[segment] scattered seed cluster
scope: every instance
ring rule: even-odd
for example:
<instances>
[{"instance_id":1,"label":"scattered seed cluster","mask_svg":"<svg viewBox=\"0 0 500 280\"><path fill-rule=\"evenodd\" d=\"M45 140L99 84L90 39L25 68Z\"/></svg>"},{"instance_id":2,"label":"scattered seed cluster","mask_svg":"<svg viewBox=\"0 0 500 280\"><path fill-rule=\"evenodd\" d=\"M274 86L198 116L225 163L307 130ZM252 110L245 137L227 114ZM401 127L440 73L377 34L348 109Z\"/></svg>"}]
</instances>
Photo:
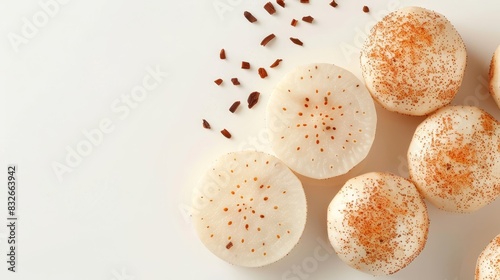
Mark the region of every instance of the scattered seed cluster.
<instances>
[{"instance_id":1,"label":"scattered seed cluster","mask_svg":"<svg viewBox=\"0 0 500 280\"><path fill-rule=\"evenodd\" d=\"M275 34L271 33L263 38L259 45L267 47L277 38ZM278 13L275 5L271 2L268 2L262 7L268 14L272 16ZM243 16L249 23L255 23L259 20L249 11L244 11ZM264 79L269 76L265 67L259 67L257 71L260 78ZM304 44L301 39L294 37L289 37L290 42L298 46L303 46ZM302 21L306 23L311 24L315 21L314 17L310 15L302 16ZM240 101L235 101L229 109L230 113L235 113ZM250 70L251 66L249 62L245 61L241 61L241 69ZM225 49L221 49L219 53L219 58L222 60L226 60L227 58ZM275 0L278 7L285 8L286 4L284 0ZM274 63L269 66L269 68L276 68L282 61L282 59L277 59ZM214 81L217 86L223 86L224 81L222 78L218 78ZM231 80L232 84L236 86L240 85L238 78L232 78ZM291 19L291 26L296 27L299 22L297 19ZM231 138L230 134L225 128L222 133L227 138ZM339 5L335 0L328 4L335 8ZM305 4L309 4L309 0L300 0L300 3ZM362 11L364 11L369 7L364 6ZM256 104L249 105L249 109ZM203 121L203 127L206 128L205 123Z\"/></svg>"}]
</instances>

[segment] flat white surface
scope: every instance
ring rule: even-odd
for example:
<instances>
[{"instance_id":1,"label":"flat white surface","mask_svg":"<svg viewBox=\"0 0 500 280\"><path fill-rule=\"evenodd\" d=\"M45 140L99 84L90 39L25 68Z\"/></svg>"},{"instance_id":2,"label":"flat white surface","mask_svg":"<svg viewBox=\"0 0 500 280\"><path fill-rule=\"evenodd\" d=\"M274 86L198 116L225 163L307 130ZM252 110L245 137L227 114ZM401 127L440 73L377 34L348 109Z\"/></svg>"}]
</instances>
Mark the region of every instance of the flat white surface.
<instances>
[{"instance_id":1,"label":"flat white surface","mask_svg":"<svg viewBox=\"0 0 500 280\"><path fill-rule=\"evenodd\" d=\"M377 107L379 119L376 141L366 160L348 176L328 181L304 180L309 209L305 232L298 246L285 259L264 268L252 269L231 266L212 255L197 238L188 217L192 190L206 167L222 153L243 149L270 151L265 135L265 105L272 88L286 72L296 65L317 62L335 63L359 75L358 51L365 34L378 18L399 6L416 5L439 11L452 22L464 39L468 52L468 63L462 88L453 103L479 106L500 119L500 111L488 93L485 82L491 55L500 42L499 20L500 4L496 1L340 1L337 9L330 7L327 1L313 0L307 5L291 0L272 17L262 7L266 1L218 0L172 1L65 0L45 22L39 1L26 1L3 1L0 5L0 74L1 113L0 160L0 225L6 223L6 164L15 163L19 166L18 177L19 190L18 273L8 273L6 263L7 227L0 226L0 279L139 279L374 279L343 264L327 244L326 207L346 178L369 171L387 171L406 176L405 156L413 131L422 118L400 116ZM495 235L500 234L500 199L474 214L466 215L447 213L429 205L431 224L427 246L412 264L395 275L377 279L472 279L477 256ZM87 141L83 131L95 131L103 121L108 132L59 180L53 169L54 161L65 165L68 151ZM261 91L261 101L250 111L243 105L234 116L226 110L236 99L246 103L246 98L251 91ZM15 50L9 38L27 28L25 19L39 24ZM145 94L140 102L125 102L144 80L157 86ZM268 69L269 77L263 80L257 75L257 67L270 65L277 57L284 60L278 68ZM310 14L315 18L313 25L300 21L297 27L289 26L292 18L299 19ZM260 21L251 25L241 16L244 10L250 10ZM270 32L278 37L265 48L258 44ZM225 139L219 132L224 127L235 135L231 140ZM252 71L240 70L241 59L252 63ZM201 118L211 121L212 131L201 129ZM303 47L293 45L287 37L299 37L304 43ZM149 71L161 72L157 82L148 79ZM217 59L221 47L226 49L228 60ZM230 82L231 77L238 77L243 85L235 88ZM220 77L226 81L218 88L212 81ZM371 13L362 13L362 5L369 5Z\"/></svg>"}]
</instances>

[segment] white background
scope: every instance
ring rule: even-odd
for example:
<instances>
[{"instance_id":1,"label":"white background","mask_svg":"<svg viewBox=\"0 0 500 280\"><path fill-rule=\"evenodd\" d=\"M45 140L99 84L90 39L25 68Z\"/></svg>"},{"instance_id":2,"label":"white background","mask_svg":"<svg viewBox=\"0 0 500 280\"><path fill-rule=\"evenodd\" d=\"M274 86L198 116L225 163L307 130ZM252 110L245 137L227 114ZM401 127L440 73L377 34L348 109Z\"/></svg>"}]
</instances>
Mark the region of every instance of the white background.
<instances>
[{"instance_id":1,"label":"white background","mask_svg":"<svg viewBox=\"0 0 500 280\"><path fill-rule=\"evenodd\" d=\"M370 171L387 171L406 176L405 154L414 129L424 118L400 116L377 107L379 119L376 141L366 161L347 176L329 181L303 180L309 204L308 219L301 242L286 258L265 268L251 269L232 266L216 258L199 241L188 218L192 189L207 166L222 153L251 148L270 152L265 136L265 104L274 84L289 70L297 65L315 62L335 63L359 75L358 50L367 31L382 15L402 6L417 5L441 12L455 25L465 42L468 52L468 63L462 88L453 103L479 106L500 119L500 111L487 92L485 81L492 53L500 42L499 18L500 4L496 1L365 1L338 0L339 6L334 10L327 0L312 0L310 5L300 4L298 0L287 0L285 10L276 5L278 12L272 17L262 7L266 1L220 0L172 1L67 0L52 6L49 17L42 6L49 0L11 1L0 2L0 54L1 134L0 231L0 279L91 279L95 280L148 279L374 279L343 264L334 253L319 261L313 252L330 253L326 231L326 207L344 181L350 176ZM379 279L472 279L477 256L491 239L500 232L500 199L475 213L466 215L443 212L429 205L431 224L427 246L412 264L397 274ZM7 272L6 191L6 166L11 163L18 164L18 273ZM95 132L103 121L112 127L84 151L86 155L68 165L68 151L90 144L83 132ZM145 92L141 101L125 102L149 74L148 69L168 73L168 77L159 76L156 88ZM244 103L252 90L262 92L260 103L250 111L243 105L234 116L226 110L236 99ZM312 25L301 21L294 29L289 21L311 14L316 19ZM250 24L241 16L247 9L259 19L258 24ZM270 32L278 37L265 48L258 44ZM255 70L262 65L268 69L269 77L261 80ZM59 178L53 167L57 164L69 166ZM241 60L252 62L252 70L244 71L239 68ZM218 132L225 127L235 136L229 141ZM304 43L303 47L293 45L287 38L299 37ZM212 131L202 129L201 118L211 121ZM277 58L283 58L282 64L273 70L267 67ZM222 62L218 57L220 48L226 48L228 59ZM237 76L243 85L235 87L228 80ZM220 77L226 81L218 88L213 81ZM371 8L369 15L362 12L363 4Z\"/></svg>"}]
</instances>

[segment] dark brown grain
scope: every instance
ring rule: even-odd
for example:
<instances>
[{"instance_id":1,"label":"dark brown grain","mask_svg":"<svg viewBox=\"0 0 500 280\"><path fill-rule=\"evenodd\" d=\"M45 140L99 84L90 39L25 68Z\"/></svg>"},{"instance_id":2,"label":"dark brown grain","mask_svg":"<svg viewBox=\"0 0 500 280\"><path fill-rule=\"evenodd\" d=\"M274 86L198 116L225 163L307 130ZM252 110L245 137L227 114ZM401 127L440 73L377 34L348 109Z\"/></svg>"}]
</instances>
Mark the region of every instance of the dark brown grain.
<instances>
[{"instance_id":1,"label":"dark brown grain","mask_svg":"<svg viewBox=\"0 0 500 280\"><path fill-rule=\"evenodd\" d=\"M285 4L284 0L277 0L276 3L280 6L284 8L285 8Z\"/></svg>"},{"instance_id":2,"label":"dark brown grain","mask_svg":"<svg viewBox=\"0 0 500 280\"><path fill-rule=\"evenodd\" d=\"M303 42L297 38L290 37L290 39L294 44L298 45L303 46Z\"/></svg>"},{"instance_id":3,"label":"dark brown grain","mask_svg":"<svg viewBox=\"0 0 500 280\"><path fill-rule=\"evenodd\" d=\"M250 69L250 63L245 61L242 61L241 68L244 69Z\"/></svg>"},{"instance_id":4,"label":"dark brown grain","mask_svg":"<svg viewBox=\"0 0 500 280\"><path fill-rule=\"evenodd\" d=\"M223 49L221 49L220 54L220 59L226 59L226 57L225 50Z\"/></svg>"},{"instance_id":5,"label":"dark brown grain","mask_svg":"<svg viewBox=\"0 0 500 280\"><path fill-rule=\"evenodd\" d=\"M272 14L276 13L276 11L273 4L271 2L267 2L264 6L264 8L268 13L272 15Z\"/></svg>"},{"instance_id":6,"label":"dark brown grain","mask_svg":"<svg viewBox=\"0 0 500 280\"><path fill-rule=\"evenodd\" d=\"M273 68L278 66L282 60L283 59L276 59L276 60L272 65L271 63L270 68Z\"/></svg>"},{"instance_id":7,"label":"dark brown grain","mask_svg":"<svg viewBox=\"0 0 500 280\"><path fill-rule=\"evenodd\" d=\"M258 102L259 101L260 93L255 91L256 92L253 92L249 95L247 100L248 104L248 108L250 109L255 106Z\"/></svg>"},{"instance_id":8,"label":"dark brown grain","mask_svg":"<svg viewBox=\"0 0 500 280\"><path fill-rule=\"evenodd\" d=\"M202 122L203 128L207 129L211 129L211 127L209 123L209 122L204 119L202 119Z\"/></svg>"},{"instance_id":9,"label":"dark brown grain","mask_svg":"<svg viewBox=\"0 0 500 280\"><path fill-rule=\"evenodd\" d=\"M225 137L229 139L232 137L232 136L227 129L223 129L222 131L221 129L221 134Z\"/></svg>"},{"instance_id":10,"label":"dark brown grain","mask_svg":"<svg viewBox=\"0 0 500 280\"><path fill-rule=\"evenodd\" d=\"M304 22L311 23L315 20L314 19L312 16L304 16L302 19Z\"/></svg>"},{"instance_id":11,"label":"dark brown grain","mask_svg":"<svg viewBox=\"0 0 500 280\"><path fill-rule=\"evenodd\" d=\"M266 78L268 75L266 70L264 69L266 68L260 68L259 67L258 72L261 78Z\"/></svg>"},{"instance_id":12,"label":"dark brown grain","mask_svg":"<svg viewBox=\"0 0 500 280\"><path fill-rule=\"evenodd\" d=\"M221 85L223 82L223 80L219 78L220 79L216 79L214 82L218 85Z\"/></svg>"},{"instance_id":13,"label":"dark brown grain","mask_svg":"<svg viewBox=\"0 0 500 280\"><path fill-rule=\"evenodd\" d=\"M264 38L261 42L261 45L264 46L265 46L276 37L274 34L270 34Z\"/></svg>"},{"instance_id":14,"label":"dark brown grain","mask_svg":"<svg viewBox=\"0 0 500 280\"><path fill-rule=\"evenodd\" d=\"M240 85L240 83L238 79L239 78L232 78L231 81L233 84L234 85Z\"/></svg>"},{"instance_id":15,"label":"dark brown grain","mask_svg":"<svg viewBox=\"0 0 500 280\"><path fill-rule=\"evenodd\" d=\"M363 12L368 13L369 13L370 9L369 11L369 7L365 6L363 8Z\"/></svg>"},{"instance_id":16,"label":"dark brown grain","mask_svg":"<svg viewBox=\"0 0 500 280\"><path fill-rule=\"evenodd\" d=\"M296 19L292 19L291 24L291 25L295 27L297 25L298 21Z\"/></svg>"},{"instance_id":17,"label":"dark brown grain","mask_svg":"<svg viewBox=\"0 0 500 280\"><path fill-rule=\"evenodd\" d=\"M330 6L334 7L334 8L338 6L338 5L335 0L332 0L330 4Z\"/></svg>"},{"instance_id":18,"label":"dark brown grain","mask_svg":"<svg viewBox=\"0 0 500 280\"><path fill-rule=\"evenodd\" d=\"M244 13L245 18L251 23L253 23L257 21L257 20L250 12L246 11Z\"/></svg>"},{"instance_id":19,"label":"dark brown grain","mask_svg":"<svg viewBox=\"0 0 500 280\"><path fill-rule=\"evenodd\" d=\"M240 101L237 101L235 102L230 106L229 111L232 113L234 113L237 109L241 103Z\"/></svg>"}]
</instances>

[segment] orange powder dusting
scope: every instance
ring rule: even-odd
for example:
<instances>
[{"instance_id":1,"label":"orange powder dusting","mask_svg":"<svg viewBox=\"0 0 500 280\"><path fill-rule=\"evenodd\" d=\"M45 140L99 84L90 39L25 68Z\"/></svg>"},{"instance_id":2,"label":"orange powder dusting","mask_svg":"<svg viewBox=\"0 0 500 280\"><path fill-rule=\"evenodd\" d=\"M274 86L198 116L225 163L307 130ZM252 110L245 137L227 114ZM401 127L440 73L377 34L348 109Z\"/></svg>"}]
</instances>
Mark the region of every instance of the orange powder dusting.
<instances>
[{"instance_id":1,"label":"orange powder dusting","mask_svg":"<svg viewBox=\"0 0 500 280\"><path fill-rule=\"evenodd\" d=\"M476 157L476 152L472 144L469 143L459 149L455 149L447 151L446 153L450 159L454 160L454 161L459 163L466 164Z\"/></svg>"},{"instance_id":2,"label":"orange powder dusting","mask_svg":"<svg viewBox=\"0 0 500 280\"><path fill-rule=\"evenodd\" d=\"M348 213L347 216L348 225L355 229L353 236L357 239L360 245L363 246L366 252L366 256L361 259L362 263L371 264L380 261L388 262L394 255L395 250L398 248L398 244L394 239L398 237L397 228L397 219L398 215L406 215L406 210L399 208L390 201L383 193L376 189L368 201L360 206L358 210Z\"/></svg>"},{"instance_id":3,"label":"orange powder dusting","mask_svg":"<svg viewBox=\"0 0 500 280\"><path fill-rule=\"evenodd\" d=\"M490 115L486 114L482 114L481 117L481 122L483 129L489 134L487 135L492 135L494 131L495 122L496 122L494 118Z\"/></svg>"},{"instance_id":4,"label":"orange powder dusting","mask_svg":"<svg viewBox=\"0 0 500 280\"><path fill-rule=\"evenodd\" d=\"M371 58L379 62L378 68L380 75L389 78L380 79L378 88L382 94L389 94L400 93L397 97L398 100L410 99L414 102L418 102L418 97L424 96L427 89L419 90L406 84L420 73L408 72L409 68L405 65L408 61L415 66L421 63L428 57L422 52L427 48L431 48L433 41L433 31L423 27L427 24L420 23L418 18L412 15L407 15L406 17L396 16L389 22L379 22L374 29L379 30L388 30L385 32L381 32L387 42L398 42L398 44L377 44L368 54ZM407 75L406 79L398 79L402 75ZM398 25L392 23L406 21L402 24ZM390 25L396 26L398 27L390 27Z\"/></svg>"}]
</instances>

